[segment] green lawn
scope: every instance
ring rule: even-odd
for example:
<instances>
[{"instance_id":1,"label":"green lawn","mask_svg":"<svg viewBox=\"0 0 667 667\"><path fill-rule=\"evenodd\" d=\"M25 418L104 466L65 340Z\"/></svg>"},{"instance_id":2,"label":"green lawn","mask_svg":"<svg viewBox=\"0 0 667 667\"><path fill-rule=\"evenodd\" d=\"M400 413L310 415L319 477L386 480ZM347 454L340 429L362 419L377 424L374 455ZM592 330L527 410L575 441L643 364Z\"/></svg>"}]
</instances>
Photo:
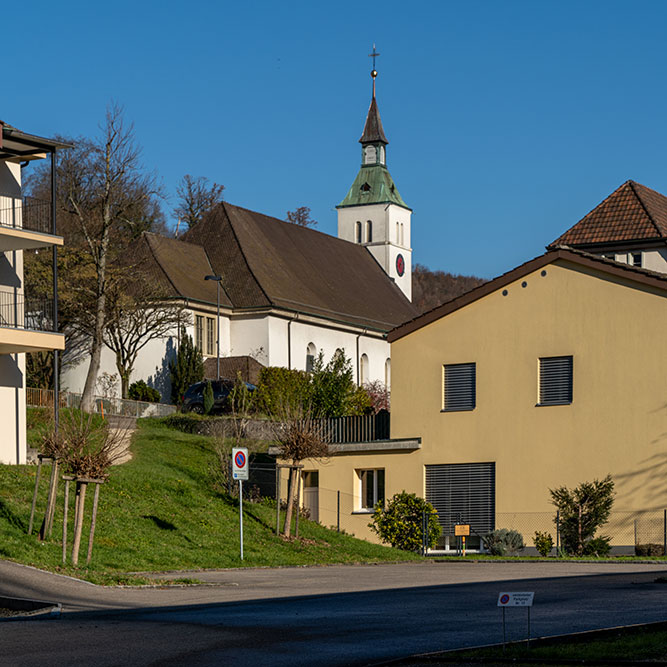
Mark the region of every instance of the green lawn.
<instances>
[{"instance_id":1,"label":"green lawn","mask_svg":"<svg viewBox=\"0 0 667 667\"><path fill-rule=\"evenodd\" d=\"M501 659L516 665L533 664L558 664L558 661L579 661L583 664L587 661L607 662L612 665L614 661L653 662L664 664L667 659L667 630L664 623L651 626L639 626L622 630L603 631L592 636L575 636L570 639L564 638L556 642L547 640L528 649L525 645L509 645L504 652L502 647L454 652L442 657L441 664L468 664L469 659L480 661L484 664L494 664L494 659ZM429 664L438 664L437 660Z\"/></svg>"},{"instance_id":2,"label":"green lawn","mask_svg":"<svg viewBox=\"0 0 667 667\"><path fill-rule=\"evenodd\" d=\"M275 507L269 502L253 504L244 502L244 562L239 559L238 502L215 491L210 470L216 459L210 438L183 433L151 420L139 420L132 446L133 460L113 468L108 482L102 485L93 557L90 567L85 566L88 528L85 524L78 569L62 566L62 485L60 489L52 539L46 543L26 534L37 466L0 466L0 527L3 537L0 547L0 557L46 569L62 572L100 583L124 582L141 583L142 579L127 573L181 569L220 568L244 566L272 566L413 560L420 556L358 540L304 520L300 521L300 541L288 541L275 535ZM44 466L36 522L38 529L45 506L49 467ZM90 487L86 510L88 518L92 507L92 491ZM74 513L70 504L70 520Z\"/></svg>"}]
</instances>

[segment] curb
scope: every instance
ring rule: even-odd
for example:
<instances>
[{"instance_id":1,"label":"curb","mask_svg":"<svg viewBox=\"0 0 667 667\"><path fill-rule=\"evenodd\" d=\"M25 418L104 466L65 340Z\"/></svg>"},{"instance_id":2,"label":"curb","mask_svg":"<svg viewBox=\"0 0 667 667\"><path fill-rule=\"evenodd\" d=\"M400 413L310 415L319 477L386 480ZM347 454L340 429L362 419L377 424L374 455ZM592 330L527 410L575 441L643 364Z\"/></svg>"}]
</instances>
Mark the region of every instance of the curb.
<instances>
[{"instance_id":1,"label":"curb","mask_svg":"<svg viewBox=\"0 0 667 667\"><path fill-rule=\"evenodd\" d=\"M37 618L57 618L61 617L62 607L61 603L57 603L38 600L0 596L0 606L18 613L12 616L0 617L0 622L3 622Z\"/></svg>"}]
</instances>

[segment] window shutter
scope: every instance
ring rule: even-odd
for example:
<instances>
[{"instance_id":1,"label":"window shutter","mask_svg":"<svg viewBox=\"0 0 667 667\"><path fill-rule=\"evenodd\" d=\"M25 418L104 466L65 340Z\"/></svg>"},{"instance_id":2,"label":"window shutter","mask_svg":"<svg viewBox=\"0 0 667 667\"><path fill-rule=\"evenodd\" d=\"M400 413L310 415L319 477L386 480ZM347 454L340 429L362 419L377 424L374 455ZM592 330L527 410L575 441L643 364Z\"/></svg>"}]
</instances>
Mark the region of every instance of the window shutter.
<instances>
[{"instance_id":1,"label":"window shutter","mask_svg":"<svg viewBox=\"0 0 667 667\"><path fill-rule=\"evenodd\" d=\"M473 534L485 534L494 530L495 524L495 462L485 463L426 465L426 500L434 506L438 514L439 521L445 535L453 535L456 523L469 523Z\"/></svg>"},{"instance_id":2,"label":"window shutter","mask_svg":"<svg viewBox=\"0 0 667 667\"><path fill-rule=\"evenodd\" d=\"M476 406L476 363L444 365L444 411L456 411L473 410Z\"/></svg>"},{"instance_id":3,"label":"window shutter","mask_svg":"<svg viewBox=\"0 0 667 667\"><path fill-rule=\"evenodd\" d=\"M573 394L573 356L564 356L560 357L540 358L539 363L539 405L551 405L568 404L572 402Z\"/></svg>"}]
</instances>

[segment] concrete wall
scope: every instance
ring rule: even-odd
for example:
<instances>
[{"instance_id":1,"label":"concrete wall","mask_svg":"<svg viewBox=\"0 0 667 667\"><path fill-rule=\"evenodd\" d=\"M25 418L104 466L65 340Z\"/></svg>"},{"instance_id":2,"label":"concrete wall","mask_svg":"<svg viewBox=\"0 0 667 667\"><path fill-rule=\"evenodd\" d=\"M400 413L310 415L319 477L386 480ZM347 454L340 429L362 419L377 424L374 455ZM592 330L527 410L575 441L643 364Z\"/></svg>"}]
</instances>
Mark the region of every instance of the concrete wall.
<instances>
[{"instance_id":1,"label":"concrete wall","mask_svg":"<svg viewBox=\"0 0 667 667\"><path fill-rule=\"evenodd\" d=\"M667 320L667 300L663 292L559 261L506 287L507 295L501 289L399 340L392 344L392 438L422 438L422 449L411 453L337 456L323 462L310 462L306 468L320 470L320 485L347 494L357 494L357 469L383 467L386 471L386 498L403 489L423 495L425 491L424 466L430 464L496 462L496 510L498 514L533 512L553 513L548 489L562 485L571 486L612 473L616 486L615 511L661 510L667 506L667 362L662 347ZM573 401L570 405L538 406L538 365L540 357L573 355ZM465 412L443 412L443 364L476 362L476 409ZM359 536L369 536L366 517L348 516Z\"/></svg>"},{"instance_id":2,"label":"concrete wall","mask_svg":"<svg viewBox=\"0 0 667 667\"><path fill-rule=\"evenodd\" d=\"M25 354L1 354L0 359L0 463L25 463L27 450L26 441L25 400ZM7 224L21 224L21 170L18 164L0 161L0 222ZM0 252L0 289L11 302L23 295L23 260L22 251Z\"/></svg>"}]
</instances>

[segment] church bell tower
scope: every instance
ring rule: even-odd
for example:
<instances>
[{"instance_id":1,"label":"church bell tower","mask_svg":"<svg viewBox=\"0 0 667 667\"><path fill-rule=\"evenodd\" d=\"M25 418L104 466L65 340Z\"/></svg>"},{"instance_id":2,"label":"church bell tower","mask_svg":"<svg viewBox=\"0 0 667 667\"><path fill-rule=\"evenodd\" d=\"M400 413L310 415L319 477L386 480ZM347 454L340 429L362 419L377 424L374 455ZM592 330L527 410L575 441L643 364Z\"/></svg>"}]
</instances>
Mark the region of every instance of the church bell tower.
<instances>
[{"instance_id":1,"label":"church bell tower","mask_svg":"<svg viewBox=\"0 0 667 667\"><path fill-rule=\"evenodd\" d=\"M361 139L361 167L354 182L343 201L336 207L338 212L338 238L366 246L388 275L393 279L409 300L411 300L411 243L410 238L411 210L402 199L386 166L386 148L388 142L383 129L375 93L376 72L374 59L379 55L373 46L373 56L372 82L372 98Z\"/></svg>"}]
</instances>

